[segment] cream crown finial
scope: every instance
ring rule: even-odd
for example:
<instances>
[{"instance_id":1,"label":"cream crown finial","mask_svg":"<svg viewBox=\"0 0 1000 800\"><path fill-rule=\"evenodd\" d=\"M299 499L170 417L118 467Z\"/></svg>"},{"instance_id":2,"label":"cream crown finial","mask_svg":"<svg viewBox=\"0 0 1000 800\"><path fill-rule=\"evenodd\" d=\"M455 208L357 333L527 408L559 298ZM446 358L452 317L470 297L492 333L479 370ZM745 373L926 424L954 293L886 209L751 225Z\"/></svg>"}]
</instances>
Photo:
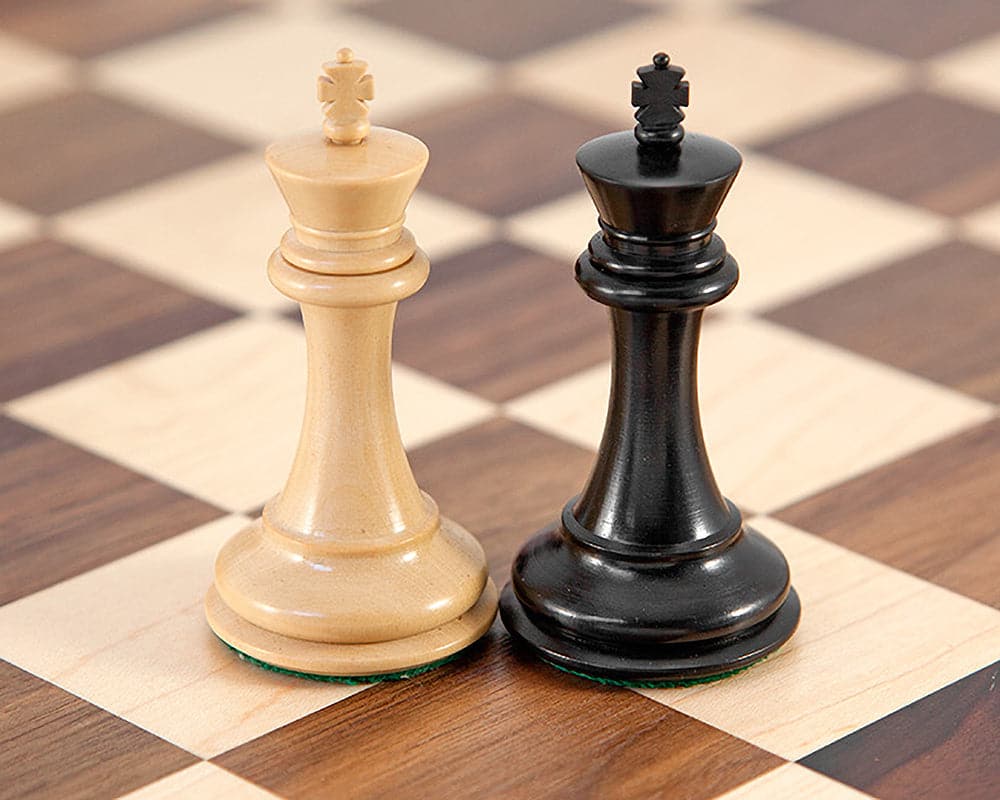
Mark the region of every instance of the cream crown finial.
<instances>
[{"instance_id":1,"label":"cream crown finial","mask_svg":"<svg viewBox=\"0 0 1000 800\"><path fill-rule=\"evenodd\" d=\"M323 129L328 139L337 144L358 144L366 137L370 129L367 102L374 98L374 77L366 73L367 63L362 60L356 60L351 49L343 48L337 51L335 62L327 62L323 64L324 75L317 77L317 98L322 103L325 117Z\"/></svg>"}]
</instances>

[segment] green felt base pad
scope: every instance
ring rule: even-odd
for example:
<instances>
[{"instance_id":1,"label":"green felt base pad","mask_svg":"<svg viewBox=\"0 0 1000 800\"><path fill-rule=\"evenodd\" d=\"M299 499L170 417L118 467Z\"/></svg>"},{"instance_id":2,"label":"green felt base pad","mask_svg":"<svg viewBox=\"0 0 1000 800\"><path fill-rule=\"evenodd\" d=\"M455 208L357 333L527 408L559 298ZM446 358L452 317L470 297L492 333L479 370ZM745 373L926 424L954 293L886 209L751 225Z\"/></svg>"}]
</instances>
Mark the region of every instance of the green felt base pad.
<instances>
[{"instance_id":1,"label":"green felt base pad","mask_svg":"<svg viewBox=\"0 0 1000 800\"><path fill-rule=\"evenodd\" d=\"M405 680L422 674L453 661L461 656L464 651L460 651L444 658L433 662L398 672L359 676L346 676L324 675L305 673L276 666L253 657L239 650L223 640L218 640L235 653L240 659L267 671L313 681L337 683L348 685L362 685L390 681Z\"/></svg>"},{"instance_id":2,"label":"green felt base pad","mask_svg":"<svg viewBox=\"0 0 1000 800\"><path fill-rule=\"evenodd\" d=\"M542 660L548 665L563 672L588 680L605 685L628 688L660 689L665 688L681 688L717 682L737 674L744 672L764 660L762 659L749 665L716 675L688 679L655 681L649 680L633 680L615 679L591 675L564 667L547 660Z\"/></svg>"}]
</instances>

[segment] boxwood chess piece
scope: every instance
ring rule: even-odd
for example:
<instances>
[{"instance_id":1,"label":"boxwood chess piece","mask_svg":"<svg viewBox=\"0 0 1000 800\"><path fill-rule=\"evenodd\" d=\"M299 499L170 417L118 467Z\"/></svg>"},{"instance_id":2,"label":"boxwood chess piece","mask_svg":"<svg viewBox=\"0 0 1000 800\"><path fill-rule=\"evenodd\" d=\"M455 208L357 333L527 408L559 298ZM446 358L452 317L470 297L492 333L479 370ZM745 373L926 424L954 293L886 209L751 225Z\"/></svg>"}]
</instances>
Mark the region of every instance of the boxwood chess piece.
<instances>
[{"instance_id":1,"label":"boxwood chess piece","mask_svg":"<svg viewBox=\"0 0 1000 800\"><path fill-rule=\"evenodd\" d=\"M611 397L603 437L592 474L582 494L566 503L560 519L531 538L518 554L501 597L501 617L514 639L557 667L610 682L653 684L710 679L749 666L781 646L795 631L801 610L784 556L772 542L743 524L740 511L722 495L712 474L700 424L696 377L697 347L704 308L725 298L737 284L738 266L715 231L716 215L742 163L741 155L728 143L696 133L685 136L681 123L689 92L683 71L658 52L632 85L637 128L587 141L575 158L598 211L600 229L576 263L577 281L591 298L610 307L614 344Z\"/></svg>"},{"instance_id":2,"label":"boxwood chess piece","mask_svg":"<svg viewBox=\"0 0 1000 800\"><path fill-rule=\"evenodd\" d=\"M369 125L366 101L373 97L373 80L350 50L342 49L319 77L318 93L325 115L324 129L270 145L265 160L291 210L292 225L268 263L269 278L280 291L301 304L308 352L306 411L298 448L285 488L265 505L262 516L223 545L215 566L215 581L206 598L206 615L214 633L236 650L270 668L352 681L406 676L434 665L477 640L490 626L496 614L497 590L488 576L483 547L462 527L440 515L433 499L418 489L401 443L392 396L390 354L396 303L420 290L428 276L430 262L403 224L405 207L426 166L429 151L421 141L404 133Z\"/></svg>"}]
</instances>

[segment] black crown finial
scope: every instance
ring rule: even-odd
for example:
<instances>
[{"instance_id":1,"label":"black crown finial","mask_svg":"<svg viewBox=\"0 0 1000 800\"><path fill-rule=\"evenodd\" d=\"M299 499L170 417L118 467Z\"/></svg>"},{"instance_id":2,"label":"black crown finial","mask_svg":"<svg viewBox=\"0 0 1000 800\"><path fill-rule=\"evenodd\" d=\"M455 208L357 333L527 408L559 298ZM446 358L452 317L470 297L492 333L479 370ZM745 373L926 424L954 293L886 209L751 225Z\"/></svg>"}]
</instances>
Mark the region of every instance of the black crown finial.
<instances>
[{"instance_id":1,"label":"black crown finial","mask_svg":"<svg viewBox=\"0 0 1000 800\"><path fill-rule=\"evenodd\" d=\"M636 72L640 80L632 82L632 105L638 108L634 116L639 123L635 129L635 135L639 142L645 144L665 144L676 145L683 139L684 131L680 124L686 116L680 107L689 105L689 83L682 80L686 70L678 66L671 66L667 54L659 52L653 56L651 65L639 67Z\"/></svg>"}]
</instances>

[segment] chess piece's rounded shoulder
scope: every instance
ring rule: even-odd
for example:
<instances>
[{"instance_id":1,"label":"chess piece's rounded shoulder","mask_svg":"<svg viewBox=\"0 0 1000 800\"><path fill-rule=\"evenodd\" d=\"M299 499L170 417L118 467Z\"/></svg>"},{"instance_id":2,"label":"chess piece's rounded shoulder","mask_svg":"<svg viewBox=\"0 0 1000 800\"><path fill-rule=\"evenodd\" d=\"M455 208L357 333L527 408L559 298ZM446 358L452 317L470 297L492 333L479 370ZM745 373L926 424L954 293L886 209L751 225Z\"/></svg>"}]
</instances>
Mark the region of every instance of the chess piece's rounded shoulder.
<instances>
[{"instance_id":1,"label":"chess piece's rounded shoulder","mask_svg":"<svg viewBox=\"0 0 1000 800\"><path fill-rule=\"evenodd\" d=\"M361 143L346 145L333 143L320 133L309 133L283 140L266 148L265 161L289 206L297 238L306 245L321 250L359 249L349 243L365 237L370 247L390 244L399 237L406 206L427 164L429 150L422 141L405 133L380 127L373 127ZM346 233L350 241L342 240Z\"/></svg>"},{"instance_id":2,"label":"chess piece's rounded shoulder","mask_svg":"<svg viewBox=\"0 0 1000 800\"><path fill-rule=\"evenodd\" d=\"M650 239L662 239L701 231L711 225L742 164L742 156L732 145L710 136L688 133L680 143L667 146L639 143L630 130L599 137L586 143L577 150L576 160L603 223L618 231Z\"/></svg>"},{"instance_id":3,"label":"chess piece's rounded shoulder","mask_svg":"<svg viewBox=\"0 0 1000 800\"><path fill-rule=\"evenodd\" d=\"M265 151L265 160L272 172L303 179L343 185L349 184L378 182L414 173L419 176L427 164L429 153L427 146L418 138L400 131L374 126L363 141L351 146L336 145L320 132L306 132L271 144Z\"/></svg>"},{"instance_id":4,"label":"chess piece's rounded shoulder","mask_svg":"<svg viewBox=\"0 0 1000 800\"><path fill-rule=\"evenodd\" d=\"M640 144L630 131L622 131L598 137L585 143L577 150L576 161L581 171L592 178L638 188L653 187L657 188L699 186L729 179L737 173L742 164L742 157L738 150L729 143L704 134L688 133L682 142L670 148Z\"/></svg>"}]
</instances>

